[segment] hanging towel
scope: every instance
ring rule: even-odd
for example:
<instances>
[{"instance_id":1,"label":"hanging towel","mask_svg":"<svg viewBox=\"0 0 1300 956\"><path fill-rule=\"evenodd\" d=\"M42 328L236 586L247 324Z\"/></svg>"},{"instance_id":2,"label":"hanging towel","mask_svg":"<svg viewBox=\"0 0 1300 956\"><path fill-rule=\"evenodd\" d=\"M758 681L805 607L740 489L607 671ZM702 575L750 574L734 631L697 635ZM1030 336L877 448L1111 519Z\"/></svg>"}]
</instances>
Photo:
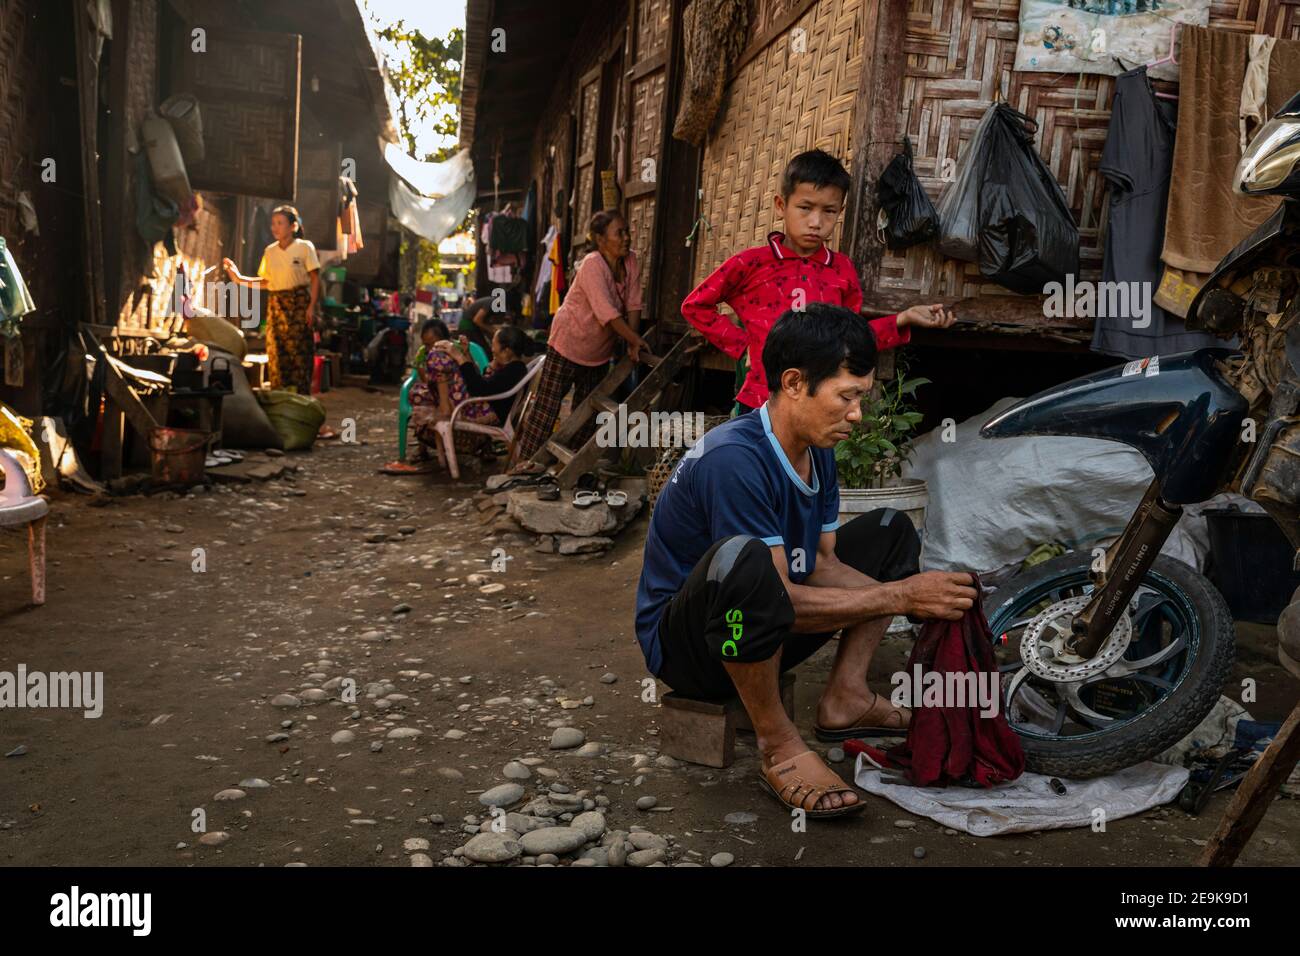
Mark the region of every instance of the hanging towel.
<instances>
[{"instance_id":1,"label":"hanging towel","mask_svg":"<svg viewBox=\"0 0 1300 956\"><path fill-rule=\"evenodd\" d=\"M1239 115L1240 137L1240 149L1244 153L1249 144L1248 129L1249 121L1254 120L1255 129L1267 119L1264 112L1268 85L1269 66L1273 49L1276 42L1276 37L1255 34L1250 37L1248 63L1242 91Z\"/></svg>"},{"instance_id":2,"label":"hanging towel","mask_svg":"<svg viewBox=\"0 0 1300 956\"><path fill-rule=\"evenodd\" d=\"M1274 212L1281 200L1273 197L1243 197L1232 193L1233 174L1240 157L1240 112L1242 89L1250 56L1251 35L1186 25L1182 32L1180 94L1173 168L1162 257L1167 266L1192 273L1211 274L1221 258ZM1300 87L1300 41L1277 40L1269 60L1266 105L1270 116Z\"/></svg>"}]
</instances>

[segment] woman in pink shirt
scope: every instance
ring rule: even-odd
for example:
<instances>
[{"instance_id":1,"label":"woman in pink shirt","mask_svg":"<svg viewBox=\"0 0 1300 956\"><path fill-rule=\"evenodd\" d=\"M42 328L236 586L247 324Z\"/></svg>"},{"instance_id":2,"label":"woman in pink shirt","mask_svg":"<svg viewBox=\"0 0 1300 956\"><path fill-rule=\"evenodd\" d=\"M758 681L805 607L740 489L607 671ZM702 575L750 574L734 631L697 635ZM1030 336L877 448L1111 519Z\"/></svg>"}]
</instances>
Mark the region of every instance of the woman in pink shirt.
<instances>
[{"instance_id":1,"label":"woman in pink shirt","mask_svg":"<svg viewBox=\"0 0 1300 956\"><path fill-rule=\"evenodd\" d=\"M638 263L630 248L630 235L626 221L617 210L605 210L593 215L587 237L596 248L582 259L564 300L552 322L547 349L534 400L520 433L516 472L528 471L527 461L550 437L566 393L574 388L573 406L580 404L605 375L619 338L627 342L629 356L638 362L641 351L649 347L637 332L642 306ZM594 433L595 418L574 439L573 447L578 448Z\"/></svg>"}]
</instances>

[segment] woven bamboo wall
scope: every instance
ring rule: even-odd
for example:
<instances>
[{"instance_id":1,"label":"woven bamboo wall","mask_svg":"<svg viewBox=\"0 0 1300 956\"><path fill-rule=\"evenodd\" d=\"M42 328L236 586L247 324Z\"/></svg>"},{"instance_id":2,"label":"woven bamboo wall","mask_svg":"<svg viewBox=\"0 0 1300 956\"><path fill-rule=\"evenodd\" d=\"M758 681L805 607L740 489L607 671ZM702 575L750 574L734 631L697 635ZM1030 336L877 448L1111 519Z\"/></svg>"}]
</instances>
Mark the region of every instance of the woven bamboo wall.
<instances>
[{"instance_id":1,"label":"woven bamboo wall","mask_svg":"<svg viewBox=\"0 0 1300 956\"><path fill-rule=\"evenodd\" d=\"M878 0L822 0L741 68L729 86L717 120L705 144L701 177L701 212L712 228L700 227L694 263L695 280L700 281L729 256L746 247L761 244L776 224L772 205L783 168L793 154L819 146L850 165L852 114L862 60L863 39L860 33L861 4ZM750 26L751 37L778 17L780 10L759 8L759 22ZM804 53L793 48L791 36L803 29ZM669 237L670 249L677 250L677 239ZM831 244L839 245L839 226Z\"/></svg>"},{"instance_id":2,"label":"woven bamboo wall","mask_svg":"<svg viewBox=\"0 0 1300 956\"><path fill-rule=\"evenodd\" d=\"M1018 33L1019 2L1009 0L910 0L899 127L911 137L916 151L916 172L936 202L946 185L941 181L943 160L958 158L996 93L1039 123L1038 148L1066 193L1080 230L1082 277L1099 278L1105 223L1105 182L1097 168L1107 133L1114 82L1109 76L1012 72ZM918 246L901 256L885 254L878 289L914 293L918 300L1007 295L1009 290L982 280L977 265L944 258L929 246ZM1280 0L1226 0L1211 6L1211 27L1294 38L1300 35L1298 7Z\"/></svg>"}]
</instances>

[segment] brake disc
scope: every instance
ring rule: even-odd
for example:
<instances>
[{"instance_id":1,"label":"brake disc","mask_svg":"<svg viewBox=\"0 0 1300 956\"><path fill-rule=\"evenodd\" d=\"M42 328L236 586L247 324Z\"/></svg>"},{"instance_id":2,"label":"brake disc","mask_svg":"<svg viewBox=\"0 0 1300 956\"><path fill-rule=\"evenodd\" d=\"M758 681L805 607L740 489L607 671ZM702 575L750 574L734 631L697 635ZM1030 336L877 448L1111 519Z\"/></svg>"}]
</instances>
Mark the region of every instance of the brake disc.
<instances>
[{"instance_id":1,"label":"brake disc","mask_svg":"<svg viewBox=\"0 0 1300 956\"><path fill-rule=\"evenodd\" d=\"M1120 615L1113 630L1094 657L1086 659L1072 652L1067 643L1073 640L1072 621L1092 600L1091 595L1082 595L1052 604L1029 622L1022 635L1020 654L1027 670L1040 677L1056 683L1079 682L1102 673L1124 655L1132 639L1132 627L1128 613Z\"/></svg>"}]
</instances>

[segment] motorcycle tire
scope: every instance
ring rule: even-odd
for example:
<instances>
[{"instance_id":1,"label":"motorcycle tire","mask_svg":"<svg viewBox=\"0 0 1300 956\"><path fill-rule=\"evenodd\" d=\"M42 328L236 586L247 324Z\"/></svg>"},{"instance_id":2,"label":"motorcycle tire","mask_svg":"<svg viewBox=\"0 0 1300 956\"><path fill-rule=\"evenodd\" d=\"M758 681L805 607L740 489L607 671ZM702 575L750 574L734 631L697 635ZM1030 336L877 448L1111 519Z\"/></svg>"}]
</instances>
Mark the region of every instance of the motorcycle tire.
<instances>
[{"instance_id":1,"label":"motorcycle tire","mask_svg":"<svg viewBox=\"0 0 1300 956\"><path fill-rule=\"evenodd\" d=\"M1078 738L1047 739L1017 731L1024 749L1027 769L1045 775L1081 779L1106 775L1154 757L1187 736L1214 707L1231 672L1235 654L1233 617L1223 597L1205 577L1180 560L1160 555L1145 576L1142 583L1179 605L1192 624L1187 633L1191 660L1180 682L1145 712L1113 728ZM1087 552L1073 552L1042 563L1012 578L986 599L986 615L996 642L1008 623L1023 615L1027 601L1032 605L1032 595L1053 582L1085 578L1093 557Z\"/></svg>"}]
</instances>

